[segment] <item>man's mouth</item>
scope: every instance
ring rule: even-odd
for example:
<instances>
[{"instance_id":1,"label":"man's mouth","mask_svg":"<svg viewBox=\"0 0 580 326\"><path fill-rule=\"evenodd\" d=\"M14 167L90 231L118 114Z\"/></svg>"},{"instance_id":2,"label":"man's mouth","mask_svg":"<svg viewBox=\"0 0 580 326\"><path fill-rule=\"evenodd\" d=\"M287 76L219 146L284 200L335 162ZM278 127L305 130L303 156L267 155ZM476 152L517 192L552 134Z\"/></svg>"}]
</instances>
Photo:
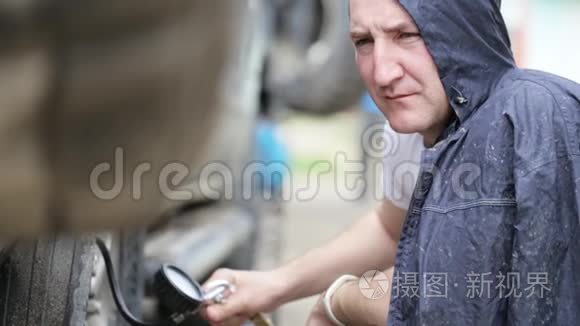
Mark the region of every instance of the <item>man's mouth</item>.
<instances>
[{"instance_id":1,"label":"man's mouth","mask_svg":"<svg viewBox=\"0 0 580 326\"><path fill-rule=\"evenodd\" d=\"M416 94L413 93L409 93L411 94L404 94L392 96L385 96L386 99L391 100L398 100L410 97Z\"/></svg>"}]
</instances>

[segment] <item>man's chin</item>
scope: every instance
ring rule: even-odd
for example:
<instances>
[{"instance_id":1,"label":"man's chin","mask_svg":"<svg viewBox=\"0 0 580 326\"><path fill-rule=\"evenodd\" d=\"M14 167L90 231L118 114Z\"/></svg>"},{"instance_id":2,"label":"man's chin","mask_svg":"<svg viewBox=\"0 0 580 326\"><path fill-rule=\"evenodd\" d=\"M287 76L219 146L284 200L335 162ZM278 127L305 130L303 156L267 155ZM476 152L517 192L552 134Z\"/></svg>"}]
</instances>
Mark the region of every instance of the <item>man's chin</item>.
<instances>
[{"instance_id":1,"label":"man's chin","mask_svg":"<svg viewBox=\"0 0 580 326\"><path fill-rule=\"evenodd\" d=\"M398 133L405 134L420 133L423 129L416 123L410 119L404 119L400 117L387 117L388 122L393 130Z\"/></svg>"}]
</instances>

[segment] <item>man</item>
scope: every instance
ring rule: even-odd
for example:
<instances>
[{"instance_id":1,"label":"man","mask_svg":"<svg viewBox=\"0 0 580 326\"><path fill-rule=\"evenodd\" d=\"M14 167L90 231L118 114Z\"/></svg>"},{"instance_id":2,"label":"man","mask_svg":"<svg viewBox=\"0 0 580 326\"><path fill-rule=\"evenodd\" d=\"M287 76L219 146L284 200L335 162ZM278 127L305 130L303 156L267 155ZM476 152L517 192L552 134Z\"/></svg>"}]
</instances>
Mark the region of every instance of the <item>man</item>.
<instances>
[{"instance_id":1,"label":"man","mask_svg":"<svg viewBox=\"0 0 580 326\"><path fill-rule=\"evenodd\" d=\"M404 0L400 2L384 0L351 0L351 33L357 48L357 60L361 74L373 96L396 131L422 133L428 148L423 154L419 179L400 239L395 268L399 277L395 277L388 318L390 325L414 324L526 324L573 324L580 314L580 285L574 273L580 269L580 239L577 235L579 222L580 184L580 87L572 82L545 73L521 70L515 67L506 28L500 13L499 1L487 0ZM401 288L411 275L419 282L419 294L402 295ZM437 275L440 287L430 287L433 275Z\"/></svg>"},{"instance_id":2,"label":"man","mask_svg":"<svg viewBox=\"0 0 580 326\"><path fill-rule=\"evenodd\" d=\"M349 291L353 283L346 283L342 291L336 291L330 303L334 316L347 325L384 324L388 318L388 325L512 325L571 325L580 317L580 284L575 272L580 270L580 238L578 234L580 195L580 85L546 73L518 69L515 65L505 25L497 0L351 0L351 34L356 48L359 70L373 98L386 116L395 131L403 133L418 132L423 136L427 148L423 153L418 181L399 240L389 308L383 306L382 318L366 322L360 299ZM310 325L330 325L327 312L316 306ZM417 291L407 291L409 284L417 285Z\"/></svg>"}]
</instances>

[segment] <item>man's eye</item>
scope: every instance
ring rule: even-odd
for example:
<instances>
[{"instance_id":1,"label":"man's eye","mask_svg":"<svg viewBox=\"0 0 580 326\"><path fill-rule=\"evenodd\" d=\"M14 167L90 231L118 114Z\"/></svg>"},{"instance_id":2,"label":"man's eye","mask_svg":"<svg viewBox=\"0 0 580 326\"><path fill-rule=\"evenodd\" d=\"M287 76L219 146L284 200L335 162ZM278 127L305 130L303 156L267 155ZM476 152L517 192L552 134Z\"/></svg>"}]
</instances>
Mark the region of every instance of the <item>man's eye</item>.
<instances>
[{"instance_id":1,"label":"man's eye","mask_svg":"<svg viewBox=\"0 0 580 326\"><path fill-rule=\"evenodd\" d=\"M362 38L364 39L359 39L354 41L355 46L358 47L363 46L372 42L373 41L369 38Z\"/></svg>"},{"instance_id":2,"label":"man's eye","mask_svg":"<svg viewBox=\"0 0 580 326\"><path fill-rule=\"evenodd\" d=\"M416 39L421 37L421 34L419 33L400 33L398 37L398 39L405 41L415 40Z\"/></svg>"}]
</instances>

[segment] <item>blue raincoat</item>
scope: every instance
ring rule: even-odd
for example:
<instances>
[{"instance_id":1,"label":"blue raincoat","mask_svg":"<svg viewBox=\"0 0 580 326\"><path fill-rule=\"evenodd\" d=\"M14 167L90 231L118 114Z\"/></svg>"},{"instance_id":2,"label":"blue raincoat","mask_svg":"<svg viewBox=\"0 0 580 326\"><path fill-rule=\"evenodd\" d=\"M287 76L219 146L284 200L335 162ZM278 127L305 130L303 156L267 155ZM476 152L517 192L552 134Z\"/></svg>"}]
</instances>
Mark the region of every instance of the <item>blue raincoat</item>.
<instances>
[{"instance_id":1,"label":"blue raincoat","mask_svg":"<svg viewBox=\"0 0 580 326\"><path fill-rule=\"evenodd\" d=\"M580 86L574 82L543 72L519 69L515 65L505 24L500 13L500 0L400 0L402 4L415 20L436 63L456 119L449 125L437 143L423 153L419 177L399 244L389 314L389 325L580 325L580 242L579 219L580 193Z\"/></svg>"}]
</instances>

